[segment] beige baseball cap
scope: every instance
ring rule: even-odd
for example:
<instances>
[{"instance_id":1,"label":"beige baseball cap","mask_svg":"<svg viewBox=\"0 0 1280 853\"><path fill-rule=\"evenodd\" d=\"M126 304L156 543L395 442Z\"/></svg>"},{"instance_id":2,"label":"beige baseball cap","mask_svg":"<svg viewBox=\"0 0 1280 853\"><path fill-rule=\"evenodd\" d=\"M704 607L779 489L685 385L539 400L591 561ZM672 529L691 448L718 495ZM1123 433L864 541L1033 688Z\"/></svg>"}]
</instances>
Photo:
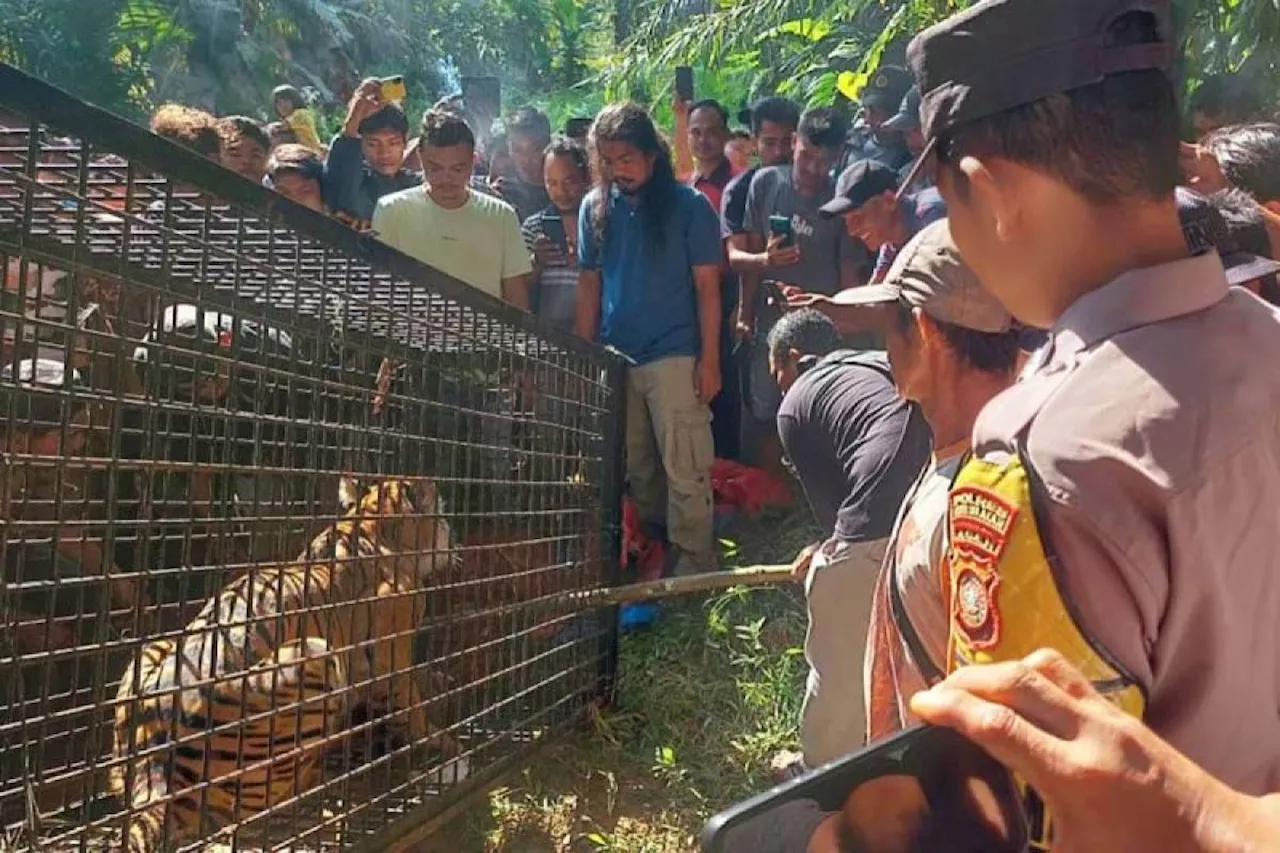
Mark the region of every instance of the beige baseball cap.
<instances>
[{"instance_id":1,"label":"beige baseball cap","mask_svg":"<svg viewBox=\"0 0 1280 853\"><path fill-rule=\"evenodd\" d=\"M963 261L951 238L947 220L943 219L924 227L899 252L882 283L851 288L841 291L832 297L834 303L844 305L872 305L903 301L922 310L936 320L984 333L996 334L1012 329L1013 318L1000 302L983 288L976 276Z\"/></svg>"}]
</instances>

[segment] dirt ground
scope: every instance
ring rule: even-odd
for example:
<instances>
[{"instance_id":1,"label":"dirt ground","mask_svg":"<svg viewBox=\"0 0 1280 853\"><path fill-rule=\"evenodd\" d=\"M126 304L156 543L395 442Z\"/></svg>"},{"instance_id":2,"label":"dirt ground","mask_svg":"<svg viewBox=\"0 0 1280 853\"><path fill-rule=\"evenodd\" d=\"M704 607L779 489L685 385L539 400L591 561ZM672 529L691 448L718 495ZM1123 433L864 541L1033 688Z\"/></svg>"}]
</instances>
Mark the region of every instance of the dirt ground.
<instances>
[{"instance_id":1,"label":"dirt ground","mask_svg":"<svg viewBox=\"0 0 1280 853\"><path fill-rule=\"evenodd\" d=\"M492 790L424 848L438 853L683 853L694 850L705 819L726 806L769 786L769 761L778 750L797 747L797 722L804 680L803 642L805 614L797 587L737 589L707 598L689 598L665 605L661 620L651 627L624 635L620 656L618 705L591 722L590 729L549 747L502 786ZM805 513L764 515L743 525L722 544L728 563L739 565L786 560L816 535Z\"/></svg>"}]
</instances>

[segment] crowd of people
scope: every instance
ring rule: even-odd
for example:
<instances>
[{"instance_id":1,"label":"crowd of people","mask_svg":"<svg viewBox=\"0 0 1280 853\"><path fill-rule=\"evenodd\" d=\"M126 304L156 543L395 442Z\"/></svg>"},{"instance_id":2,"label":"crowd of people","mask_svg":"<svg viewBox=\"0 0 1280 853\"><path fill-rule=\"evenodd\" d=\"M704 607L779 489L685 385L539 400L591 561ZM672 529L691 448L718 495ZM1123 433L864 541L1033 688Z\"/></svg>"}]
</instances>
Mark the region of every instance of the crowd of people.
<instances>
[{"instance_id":1,"label":"crowd of people","mask_svg":"<svg viewBox=\"0 0 1280 853\"><path fill-rule=\"evenodd\" d=\"M288 85L275 90L272 125L171 104L156 111L151 129L304 206L338 218L434 268L629 359L625 445L628 491L648 536L668 544L666 572L680 576L718 567L709 470L718 456L796 477L824 534L795 557L809 610L800 753L780 758L778 777L792 778L923 719L962 729L1030 782L1050 809L1035 841L1058 850L1264 850L1278 844L1280 766L1280 549L1272 516L1280 502L1280 381L1273 372L1280 345L1280 116L1237 74L1203 80L1183 107L1170 76L1177 49L1167 0L985 0L913 39L906 68L886 66L871 75L852 126L839 110L765 96L737 119L716 100L677 100L669 139L642 106L620 102L555 134L546 115L528 105L511 111L499 130L477 127L458 97L442 99L414 126L381 80L368 79L353 93L341 131L325 144L303 97ZM777 850L851 850L838 816L812 807L769 834Z\"/></svg>"}]
</instances>

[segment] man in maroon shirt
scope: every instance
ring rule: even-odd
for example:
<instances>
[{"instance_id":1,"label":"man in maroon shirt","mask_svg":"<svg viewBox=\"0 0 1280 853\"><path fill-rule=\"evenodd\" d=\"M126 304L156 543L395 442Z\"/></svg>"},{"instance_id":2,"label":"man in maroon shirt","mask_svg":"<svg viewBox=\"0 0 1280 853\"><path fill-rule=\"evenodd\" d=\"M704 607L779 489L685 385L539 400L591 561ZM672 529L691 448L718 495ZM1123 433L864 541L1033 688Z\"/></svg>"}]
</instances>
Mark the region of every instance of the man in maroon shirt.
<instances>
[{"instance_id":1,"label":"man in maroon shirt","mask_svg":"<svg viewBox=\"0 0 1280 853\"><path fill-rule=\"evenodd\" d=\"M691 104L688 115L688 143L696 165L688 183L708 199L715 211L719 214L724 189L737 174L725 154L725 143L729 137L728 112L717 101L708 99ZM733 355L732 323L737 303L737 279L728 268L727 257L722 260L721 279L721 348L722 390L711 403L713 435L717 457L737 460L740 456L741 393L738 373Z\"/></svg>"}]
</instances>

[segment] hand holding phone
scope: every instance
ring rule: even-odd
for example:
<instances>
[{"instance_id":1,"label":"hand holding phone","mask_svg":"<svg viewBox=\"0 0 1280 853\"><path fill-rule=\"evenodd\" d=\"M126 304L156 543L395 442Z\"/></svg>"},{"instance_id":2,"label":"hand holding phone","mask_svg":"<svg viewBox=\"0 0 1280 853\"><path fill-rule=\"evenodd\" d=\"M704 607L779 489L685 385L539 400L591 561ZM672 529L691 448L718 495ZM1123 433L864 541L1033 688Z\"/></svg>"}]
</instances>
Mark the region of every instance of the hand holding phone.
<instances>
[{"instance_id":1,"label":"hand holding phone","mask_svg":"<svg viewBox=\"0 0 1280 853\"><path fill-rule=\"evenodd\" d=\"M569 250L568 241L563 219L559 214L542 216L542 232L567 255Z\"/></svg>"},{"instance_id":2,"label":"hand holding phone","mask_svg":"<svg viewBox=\"0 0 1280 853\"><path fill-rule=\"evenodd\" d=\"M794 236L790 219L784 215L772 215L769 219L769 228L772 236L779 238L779 246L784 248L792 245L794 241Z\"/></svg>"},{"instance_id":3,"label":"hand holding phone","mask_svg":"<svg viewBox=\"0 0 1280 853\"><path fill-rule=\"evenodd\" d=\"M380 79L380 99L387 103L404 101L407 97L407 87L403 76L398 75Z\"/></svg>"},{"instance_id":4,"label":"hand holding phone","mask_svg":"<svg viewBox=\"0 0 1280 853\"><path fill-rule=\"evenodd\" d=\"M769 220L770 237L767 244L765 253L766 257L765 264L766 268L771 269L793 265L799 262L801 255L799 247L795 244L794 235L789 217L781 215L772 215Z\"/></svg>"}]
</instances>

